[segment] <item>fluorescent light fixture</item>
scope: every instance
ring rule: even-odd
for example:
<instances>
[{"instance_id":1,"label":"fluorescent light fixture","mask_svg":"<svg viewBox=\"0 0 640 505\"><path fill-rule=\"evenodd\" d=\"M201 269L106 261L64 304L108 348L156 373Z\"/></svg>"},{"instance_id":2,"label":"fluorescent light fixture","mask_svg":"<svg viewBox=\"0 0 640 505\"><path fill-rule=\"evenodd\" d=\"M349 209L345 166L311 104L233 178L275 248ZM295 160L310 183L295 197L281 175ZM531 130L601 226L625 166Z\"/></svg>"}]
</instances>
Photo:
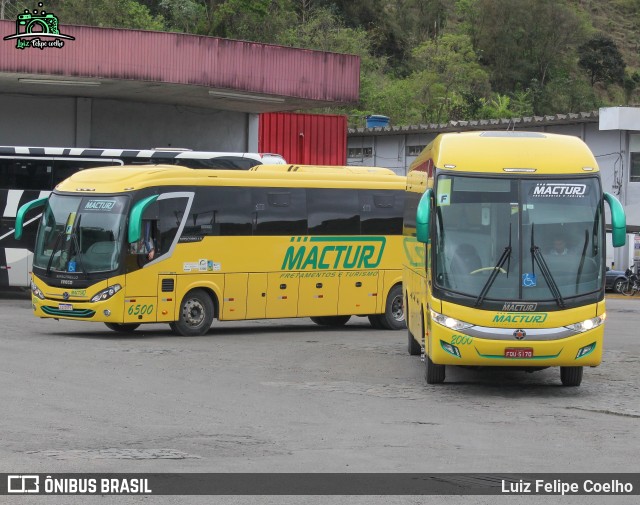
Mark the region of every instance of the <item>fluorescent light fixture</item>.
<instances>
[{"instance_id":1,"label":"fluorescent light fixture","mask_svg":"<svg viewBox=\"0 0 640 505\"><path fill-rule=\"evenodd\" d=\"M83 81L67 80L47 79L25 78L19 78L18 83L31 84L56 85L65 86L100 86L102 82L96 81Z\"/></svg>"},{"instance_id":2,"label":"fluorescent light fixture","mask_svg":"<svg viewBox=\"0 0 640 505\"><path fill-rule=\"evenodd\" d=\"M230 99L230 100L247 101L265 102L272 103L283 103L285 98L266 96L249 94L230 92L226 91L212 90L208 90L209 95L215 98Z\"/></svg>"}]
</instances>

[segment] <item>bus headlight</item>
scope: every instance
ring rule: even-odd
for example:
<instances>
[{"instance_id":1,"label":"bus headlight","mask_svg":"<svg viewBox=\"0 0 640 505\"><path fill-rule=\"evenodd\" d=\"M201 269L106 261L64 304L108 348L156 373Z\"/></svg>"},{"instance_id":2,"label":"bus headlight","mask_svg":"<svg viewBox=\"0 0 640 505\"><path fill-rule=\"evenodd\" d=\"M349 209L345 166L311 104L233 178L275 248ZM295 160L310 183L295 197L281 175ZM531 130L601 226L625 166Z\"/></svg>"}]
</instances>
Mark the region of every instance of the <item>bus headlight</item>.
<instances>
[{"instance_id":1,"label":"bus headlight","mask_svg":"<svg viewBox=\"0 0 640 505\"><path fill-rule=\"evenodd\" d=\"M118 284L114 284L114 285L98 293L91 298L91 302L97 302L106 300L110 298L123 288Z\"/></svg>"},{"instance_id":2,"label":"bus headlight","mask_svg":"<svg viewBox=\"0 0 640 505\"><path fill-rule=\"evenodd\" d=\"M37 287L33 281L31 281L31 288L32 294L42 300L46 299L45 298L45 297L41 290Z\"/></svg>"},{"instance_id":3,"label":"bus headlight","mask_svg":"<svg viewBox=\"0 0 640 505\"><path fill-rule=\"evenodd\" d=\"M473 325L436 312L431 309L431 316L433 321L450 329L459 331L468 328L472 327Z\"/></svg>"},{"instance_id":4,"label":"bus headlight","mask_svg":"<svg viewBox=\"0 0 640 505\"><path fill-rule=\"evenodd\" d=\"M597 327L604 323L606 317L606 313L601 314L603 315L594 318L588 319L584 321L577 323L568 325L565 327L574 331L582 333L588 331Z\"/></svg>"}]
</instances>

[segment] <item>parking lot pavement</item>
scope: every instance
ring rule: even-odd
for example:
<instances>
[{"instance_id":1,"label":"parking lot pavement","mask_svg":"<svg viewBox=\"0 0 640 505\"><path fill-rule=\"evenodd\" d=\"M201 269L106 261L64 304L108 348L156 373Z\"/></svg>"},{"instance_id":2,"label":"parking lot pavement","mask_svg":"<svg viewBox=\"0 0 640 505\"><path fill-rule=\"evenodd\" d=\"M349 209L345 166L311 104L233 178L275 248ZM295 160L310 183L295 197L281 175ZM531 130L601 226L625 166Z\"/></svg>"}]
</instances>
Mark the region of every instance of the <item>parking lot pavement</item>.
<instances>
[{"instance_id":1,"label":"parking lot pavement","mask_svg":"<svg viewBox=\"0 0 640 505\"><path fill-rule=\"evenodd\" d=\"M33 319L28 298L0 299L0 372L2 376L0 429L3 435L0 456L3 472L426 472L625 472L637 467L640 435L636 425L640 416L640 342L636 334L640 307L631 299L624 297L609 300L604 361L600 367L586 369L581 388L561 388L558 369L549 369L531 374L506 370L448 369L445 385L426 386L422 362L406 353L406 332L372 330L365 318L355 318L343 329L323 329L304 319L215 323L207 336L192 338L174 336L165 325L150 325L129 338L116 335L101 324ZM343 503L365 503L359 496ZM246 503L240 496L227 502ZM463 503L454 499L438 503ZM404 503L423 503L418 499Z\"/></svg>"}]
</instances>

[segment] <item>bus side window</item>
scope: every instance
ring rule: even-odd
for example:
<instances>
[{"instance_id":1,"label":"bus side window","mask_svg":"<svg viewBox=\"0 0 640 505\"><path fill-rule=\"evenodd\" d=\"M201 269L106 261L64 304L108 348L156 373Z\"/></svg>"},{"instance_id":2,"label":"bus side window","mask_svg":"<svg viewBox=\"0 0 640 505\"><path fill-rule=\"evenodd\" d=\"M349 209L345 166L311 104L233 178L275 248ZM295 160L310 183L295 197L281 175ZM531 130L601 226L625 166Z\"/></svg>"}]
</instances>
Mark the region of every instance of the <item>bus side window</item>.
<instances>
[{"instance_id":1,"label":"bus side window","mask_svg":"<svg viewBox=\"0 0 640 505\"><path fill-rule=\"evenodd\" d=\"M360 235L360 224L358 191L351 189L307 189L307 198L309 235L331 235L335 234Z\"/></svg>"},{"instance_id":2,"label":"bus side window","mask_svg":"<svg viewBox=\"0 0 640 505\"><path fill-rule=\"evenodd\" d=\"M252 188L254 217L254 234L271 236L278 235L305 235L307 231L306 200L304 189L292 188Z\"/></svg>"},{"instance_id":3,"label":"bus side window","mask_svg":"<svg viewBox=\"0 0 640 505\"><path fill-rule=\"evenodd\" d=\"M385 235L402 233L403 200L403 195L401 191L383 191L359 190L360 206L361 234Z\"/></svg>"},{"instance_id":4,"label":"bus side window","mask_svg":"<svg viewBox=\"0 0 640 505\"><path fill-rule=\"evenodd\" d=\"M41 159L17 160L13 159L0 160L0 172L2 175L2 187L9 189L36 190L50 190L53 160L44 158Z\"/></svg>"},{"instance_id":5,"label":"bus side window","mask_svg":"<svg viewBox=\"0 0 640 505\"><path fill-rule=\"evenodd\" d=\"M247 236L252 234L251 192L245 188L229 187L196 189L194 201L182 235L209 236Z\"/></svg>"}]
</instances>

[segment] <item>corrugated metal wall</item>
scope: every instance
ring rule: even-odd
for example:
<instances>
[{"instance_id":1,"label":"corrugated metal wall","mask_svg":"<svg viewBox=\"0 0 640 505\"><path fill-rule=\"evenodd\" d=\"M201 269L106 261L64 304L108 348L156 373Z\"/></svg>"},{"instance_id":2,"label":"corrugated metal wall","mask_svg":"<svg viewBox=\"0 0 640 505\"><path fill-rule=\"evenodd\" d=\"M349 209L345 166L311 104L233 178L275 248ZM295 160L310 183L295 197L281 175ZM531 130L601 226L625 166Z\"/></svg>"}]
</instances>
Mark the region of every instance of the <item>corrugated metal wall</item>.
<instances>
[{"instance_id":1,"label":"corrugated metal wall","mask_svg":"<svg viewBox=\"0 0 640 505\"><path fill-rule=\"evenodd\" d=\"M0 21L0 73L7 73L100 78L161 82L237 90L323 101L356 102L359 97L359 74L360 60L358 56L292 48L288 47L184 34L67 25L63 24L59 31L76 39L64 42L64 47L43 50L31 48L24 50L16 49L16 40L1 40L5 36L12 35L15 30L15 21Z\"/></svg>"},{"instance_id":2,"label":"corrugated metal wall","mask_svg":"<svg viewBox=\"0 0 640 505\"><path fill-rule=\"evenodd\" d=\"M290 164L346 165L347 145L347 116L289 113L264 113L260 115L259 128L259 151L281 154Z\"/></svg>"}]
</instances>

